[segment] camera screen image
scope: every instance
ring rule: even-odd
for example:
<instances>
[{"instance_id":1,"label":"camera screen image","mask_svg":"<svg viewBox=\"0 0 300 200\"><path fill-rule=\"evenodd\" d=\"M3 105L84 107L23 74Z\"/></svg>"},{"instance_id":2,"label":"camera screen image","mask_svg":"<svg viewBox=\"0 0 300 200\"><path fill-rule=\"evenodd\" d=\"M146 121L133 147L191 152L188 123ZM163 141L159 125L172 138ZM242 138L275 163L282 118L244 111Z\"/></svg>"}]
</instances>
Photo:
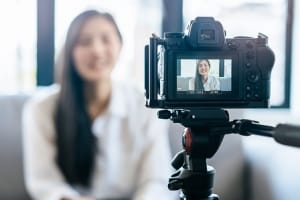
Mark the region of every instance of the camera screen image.
<instances>
[{"instance_id":1,"label":"camera screen image","mask_svg":"<svg viewBox=\"0 0 300 200\"><path fill-rule=\"evenodd\" d=\"M232 59L214 59L209 59L205 58L197 59L187 59L177 59L177 94L198 95L215 95L230 94L232 91Z\"/></svg>"}]
</instances>

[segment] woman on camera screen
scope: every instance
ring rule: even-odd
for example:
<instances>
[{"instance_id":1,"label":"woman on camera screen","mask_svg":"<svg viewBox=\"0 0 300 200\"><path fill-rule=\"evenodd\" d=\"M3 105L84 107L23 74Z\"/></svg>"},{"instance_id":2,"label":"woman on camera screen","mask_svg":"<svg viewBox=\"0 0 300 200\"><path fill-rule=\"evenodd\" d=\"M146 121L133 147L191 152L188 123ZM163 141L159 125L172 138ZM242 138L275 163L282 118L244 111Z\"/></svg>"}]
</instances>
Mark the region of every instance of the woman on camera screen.
<instances>
[{"instance_id":1,"label":"woman on camera screen","mask_svg":"<svg viewBox=\"0 0 300 200\"><path fill-rule=\"evenodd\" d=\"M197 92L210 91L216 91L220 90L220 82L218 78L209 74L211 66L209 60L207 59L198 59L196 63L196 67L195 78L192 78L189 82L189 89Z\"/></svg>"},{"instance_id":2,"label":"woman on camera screen","mask_svg":"<svg viewBox=\"0 0 300 200\"><path fill-rule=\"evenodd\" d=\"M50 90L45 94L36 96L27 103L23 114L25 162L25 178L28 191L34 199L47 200L67 200L130 199L136 200L149 199L161 199L166 200L172 198L174 193L170 193L167 189L168 178L171 173L169 165L170 155L167 136L167 124L158 119L153 111L145 108L143 93L131 84L113 80L111 76L112 71L118 60L122 45L122 38L116 23L111 15L93 10L89 10L82 13L74 19L68 30L62 56L59 85Z\"/></svg>"}]
</instances>

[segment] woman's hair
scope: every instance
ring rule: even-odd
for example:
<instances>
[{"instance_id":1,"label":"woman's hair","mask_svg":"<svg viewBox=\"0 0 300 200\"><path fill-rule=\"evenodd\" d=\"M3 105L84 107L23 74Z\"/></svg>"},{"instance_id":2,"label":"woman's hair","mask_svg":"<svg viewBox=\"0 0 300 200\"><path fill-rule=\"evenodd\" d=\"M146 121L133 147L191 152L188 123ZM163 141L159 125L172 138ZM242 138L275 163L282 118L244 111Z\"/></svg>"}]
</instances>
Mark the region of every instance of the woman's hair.
<instances>
[{"instance_id":1,"label":"woman's hair","mask_svg":"<svg viewBox=\"0 0 300 200\"><path fill-rule=\"evenodd\" d=\"M208 59L200 59L198 60L197 60L196 64L195 79L195 91L204 91L204 85L203 87L202 77L200 73L199 75L199 66L202 61L204 61L208 63L208 64L210 68L210 63Z\"/></svg>"},{"instance_id":2,"label":"woman's hair","mask_svg":"<svg viewBox=\"0 0 300 200\"><path fill-rule=\"evenodd\" d=\"M92 121L88 113L84 96L84 82L76 70L73 58L72 53L79 37L80 31L86 21L94 17L100 17L109 21L115 28L121 43L122 41L122 37L115 21L111 15L107 13L102 13L95 10L88 10L77 16L72 22L68 30L64 47L60 61L58 63L62 74L57 74L60 82L61 88L58 98L56 110L54 118L55 123L57 150L56 161L65 178L69 184L73 185L77 184L78 185L89 186L95 162L95 155L97 151L97 142L96 138L92 133L91 127Z\"/></svg>"}]
</instances>

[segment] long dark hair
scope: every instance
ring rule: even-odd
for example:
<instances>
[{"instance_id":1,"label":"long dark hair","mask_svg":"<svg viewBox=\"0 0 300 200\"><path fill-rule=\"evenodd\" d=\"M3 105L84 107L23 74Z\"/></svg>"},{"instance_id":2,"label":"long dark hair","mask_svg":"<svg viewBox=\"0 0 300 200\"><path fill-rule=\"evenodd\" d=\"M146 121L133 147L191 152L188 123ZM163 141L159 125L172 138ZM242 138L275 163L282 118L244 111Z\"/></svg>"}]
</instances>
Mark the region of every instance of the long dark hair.
<instances>
[{"instance_id":1,"label":"long dark hair","mask_svg":"<svg viewBox=\"0 0 300 200\"><path fill-rule=\"evenodd\" d=\"M57 152L56 159L58 165L68 183L72 185L78 185L89 186L95 161L95 155L97 151L97 141L91 130L91 125L92 121L87 111L83 88L84 82L75 69L75 65L72 57L72 53L78 39L82 27L86 21L93 17L101 17L106 19L113 24L122 43L122 37L113 17L107 13L102 13L95 10L88 10L77 16L72 22L68 30L64 47L62 54L61 59L58 63L61 69L57 68L62 73L58 76L61 88L58 99L54 118L56 131Z\"/></svg>"},{"instance_id":2,"label":"long dark hair","mask_svg":"<svg viewBox=\"0 0 300 200\"><path fill-rule=\"evenodd\" d=\"M198 60L197 61L196 65L195 80L195 91L204 91L204 88L202 80L202 76L199 72L199 66L202 61L206 61L208 64L210 68L210 63L208 59L200 59Z\"/></svg>"}]
</instances>

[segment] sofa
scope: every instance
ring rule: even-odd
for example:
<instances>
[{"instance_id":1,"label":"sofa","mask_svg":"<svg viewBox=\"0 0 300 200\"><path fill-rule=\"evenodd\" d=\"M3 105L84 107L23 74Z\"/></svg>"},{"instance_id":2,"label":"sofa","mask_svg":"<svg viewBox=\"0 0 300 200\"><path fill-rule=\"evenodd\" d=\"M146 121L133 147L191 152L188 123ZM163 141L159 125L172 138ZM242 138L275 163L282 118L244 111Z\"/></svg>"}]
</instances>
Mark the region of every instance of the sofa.
<instances>
[{"instance_id":1,"label":"sofa","mask_svg":"<svg viewBox=\"0 0 300 200\"><path fill-rule=\"evenodd\" d=\"M265 146L252 146L258 142L253 141L253 144L245 144L242 137L238 135L226 135L220 148L213 158L208 160L208 163L216 169L214 192L218 194L222 200L254 200L258 199L263 200L273 199L284 200L277 190L271 187L273 178L270 182L270 173L266 173L268 167L261 167L267 163L262 155L269 155L262 152L259 154L252 153L257 149L262 150ZM21 114L24 103L30 96L19 94L17 95L0 96L0 199L7 200L25 200L30 199L25 189L24 184L22 146ZM173 156L176 152L181 150L181 136L184 128L179 124L170 123L170 146ZM291 194L300 196L299 191L299 184L293 184L287 185L283 181L282 185L287 186L293 190L284 192ZM239 111L230 113L233 118L240 116ZM298 176L300 181L300 176L296 173L292 173L294 180ZM277 194L278 198L273 197ZM281 182L280 178L277 182Z\"/></svg>"},{"instance_id":2,"label":"sofa","mask_svg":"<svg viewBox=\"0 0 300 200\"><path fill-rule=\"evenodd\" d=\"M8 96L0 96L0 199L7 200L25 200L30 199L25 189L24 184L23 168L22 155L22 142L21 119L21 115L22 109L24 102L28 99L28 95L10 95Z\"/></svg>"},{"instance_id":3,"label":"sofa","mask_svg":"<svg viewBox=\"0 0 300 200\"><path fill-rule=\"evenodd\" d=\"M30 199L25 189L24 184L22 153L22 140L21 119L21 115L24 102L28 99L29 95L9 95L9 96L0 96L0 106L1 110L0 115L0 199L4 199L23 200ZM239 137L234 136L226 137L220 149L215 156L209 163L217 169L217 174L215 178L216 183L214 189L223 199L244 199L244 168L245 170L241 141ZM184 127L177 124L170 123L170 144L173 156L177 151L181 150L181 136ZM229 196L229 195L234 188L235 191L234 198ZM222 185L228 185L225 187Z\"/></svg>"},{"instance_id":4,"label":"sofa","mask_svg":"<svg viewBox=\"0 0 300 200\"><path fill-rule=\"evenodd\" d=\"M194 84L194 77L184 77L178 76L177 79L177 89L181 91L186 91L190 90L191 86L191 84ZM231 91L231 77L219 77L220 85L220 90L223 91Z\"/></svg>"}]
</instances>

